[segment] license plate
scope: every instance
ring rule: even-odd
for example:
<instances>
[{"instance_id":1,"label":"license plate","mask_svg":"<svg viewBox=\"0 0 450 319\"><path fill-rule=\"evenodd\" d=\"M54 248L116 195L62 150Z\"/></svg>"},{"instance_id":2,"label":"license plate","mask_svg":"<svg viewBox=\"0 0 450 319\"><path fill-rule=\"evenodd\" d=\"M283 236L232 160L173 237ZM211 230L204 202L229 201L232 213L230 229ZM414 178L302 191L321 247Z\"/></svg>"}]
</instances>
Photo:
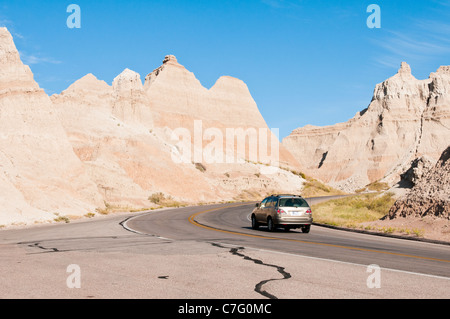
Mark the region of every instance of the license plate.
<instances>
[{"instance_id":1,"label":"license plate","mask_svg":"<svg viewBox=\"0 0 450 319\"><path fill-rule=\"evenodd\" d=\"M299 216L303 214L299 211L292 211L291 214L293 216Z\"/></svg>"}]
</instances>

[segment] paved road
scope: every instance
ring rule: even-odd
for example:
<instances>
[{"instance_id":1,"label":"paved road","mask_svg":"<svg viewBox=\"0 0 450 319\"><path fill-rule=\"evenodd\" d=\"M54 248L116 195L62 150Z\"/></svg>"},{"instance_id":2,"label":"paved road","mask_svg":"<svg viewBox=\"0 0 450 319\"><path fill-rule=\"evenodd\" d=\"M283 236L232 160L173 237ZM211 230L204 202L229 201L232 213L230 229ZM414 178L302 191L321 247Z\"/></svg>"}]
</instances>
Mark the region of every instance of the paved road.
<instances>
[{"instance_id":1,"label":"paved road","mask_svg":"<svg viewBox=\"0 0 450 319\"><path fill-rule=\"evenodd\" d=\"M299 230L268 232L263 225L259 230L251 230L250 215L254 205L233 205L229 208L208 208L194 214L189 211L180 210L172 213L172 218L168 219L164 212L153 213L129 220L126 224L130 228L142 233L152 234L177 240L185 240L220 241L224 243L313 257L366 265L376 264L381 267L440 276L450 277L450 246L416 242L411 241L356 233L314 226L309 234L304 234Z\"/></svg>"},{"instance_id":2,"label":"paved road","mask_svg":"<svg viewBox=\"0 0 450 319\"><path fill-rule=\"evenodd\" d=\"M251 230L248 217L253 205L239 205L227 204L164 210L135 214L119 214L88 220L48 226L39 226L28 229L0 230L0 298L204 298L236 299L245 298L450 298L450 246L407 241L346 232L313 226L309 235L296 231L269 233L262 228L258 231ZM376 264L382 269L367 267Z\"/></svg>"}]
</instances>

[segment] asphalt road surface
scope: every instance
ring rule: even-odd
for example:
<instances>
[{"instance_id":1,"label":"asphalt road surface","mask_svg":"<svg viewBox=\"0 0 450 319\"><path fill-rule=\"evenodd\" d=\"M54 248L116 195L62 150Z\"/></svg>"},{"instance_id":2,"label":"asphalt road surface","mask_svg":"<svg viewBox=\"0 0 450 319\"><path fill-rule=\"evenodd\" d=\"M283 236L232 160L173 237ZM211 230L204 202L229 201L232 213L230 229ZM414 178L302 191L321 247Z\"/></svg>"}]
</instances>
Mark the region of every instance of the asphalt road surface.
<instances>
[{"instance_id":1,"label":"asphalt road surface","mask_svg":"<svg viewBox=\"0 0 450 319\"><path fill-rule=\"evenodd\" d=\"M310 233L305 234L298 230L268 232L264 227L252 231L249 216L254 204L224 204L161 210L131 214L120 214L63 224L0 231L0 298L150 298L155 299L178 298L264 298L296 299L318 298L450 298L450 246L369 235L331 229L313 225Z\"/></svg>"}]
</instances>

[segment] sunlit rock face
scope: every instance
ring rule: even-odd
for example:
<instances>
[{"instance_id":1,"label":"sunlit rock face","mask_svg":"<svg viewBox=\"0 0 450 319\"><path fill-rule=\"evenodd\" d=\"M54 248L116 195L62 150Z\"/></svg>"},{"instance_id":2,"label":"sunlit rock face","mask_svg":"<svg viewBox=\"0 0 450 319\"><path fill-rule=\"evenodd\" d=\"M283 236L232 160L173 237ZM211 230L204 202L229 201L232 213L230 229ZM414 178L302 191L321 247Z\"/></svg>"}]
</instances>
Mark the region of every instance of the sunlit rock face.
<instances>
[{"instance_id":1,"label":"sunlit rock face","mask_svg":"<svg viewBox=\"0 0 450 319\"><path fill-rule=\"evenodd\" d=\"M376 86L372 100L369 106L347 122L325 127L306 126L295 130L283 140L283 145L292 152L306 172L333 186L349 191L353 191L373 182L382 181L392 185L399 181L401 174L410 167L412 160L422 156L427 156L436 161L448 145L450 138L450 68L446 66L441 67L426 80L417 80L411 73L411 67L403 62L397 74Z\"/></svg>"}]
</instances>

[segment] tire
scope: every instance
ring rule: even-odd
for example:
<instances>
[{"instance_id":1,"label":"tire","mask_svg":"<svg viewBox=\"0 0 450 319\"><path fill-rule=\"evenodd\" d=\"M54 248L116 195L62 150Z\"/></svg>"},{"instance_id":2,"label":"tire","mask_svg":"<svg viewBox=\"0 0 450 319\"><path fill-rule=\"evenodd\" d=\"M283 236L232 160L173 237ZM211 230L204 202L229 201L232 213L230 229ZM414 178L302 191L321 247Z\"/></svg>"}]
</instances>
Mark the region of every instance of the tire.
<instances>
[{"instance_id":1,"label":"tire","mask_svg":"<svg viewBox=\"0 0 450 319\"><path fill-rule=\"evenodd\" d=\"M252 229L257 230L259 229L259 224L256 220L255 214L254 216L253 214L251 218L252 225Z\"/></svg>"},{"instance_id":2,"label":"tire","mask_svg":"<svg viewBox=\"0 0 450 319\"><path fill-rule=\"evenodd\" d=\"M275 224L273 222L272 218L269 217L267 220L268 231L271 232L273 232L275 229Z\"/></svg>"},{"instance_id":3,"label":"tire","mask_svg":"<svg viewBox=\"0 0 450 319\"><path fill-rule=\"evenodd\" d=\"M311 226L309 225L304 226L302 228L302 232L305 233L309 233L310 231Z\"/></svg>"}]
</instances>

